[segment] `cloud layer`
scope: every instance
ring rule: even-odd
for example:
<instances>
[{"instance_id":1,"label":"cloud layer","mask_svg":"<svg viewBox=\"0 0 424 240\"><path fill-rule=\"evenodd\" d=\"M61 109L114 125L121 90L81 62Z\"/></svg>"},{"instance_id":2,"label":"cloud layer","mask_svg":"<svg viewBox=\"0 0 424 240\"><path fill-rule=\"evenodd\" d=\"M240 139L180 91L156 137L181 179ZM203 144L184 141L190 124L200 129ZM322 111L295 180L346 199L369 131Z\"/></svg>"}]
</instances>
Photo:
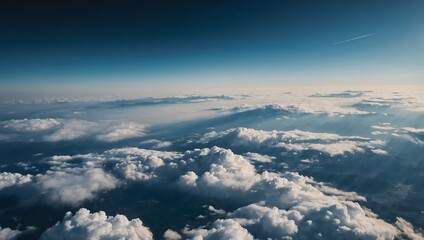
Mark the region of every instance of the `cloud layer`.
<instances>
[{"instance_id":1,"label":"cloud layer","mask_svg":"<svg viewBox=\"0 0 424 240\"><path fill-rule=\"evenodd\" d=\"M288 91L275 88L275 92L250 93L248 98L235 98L222 95L201 96L193 95L173 97L121 100L106 102L37 106L29 113L19 104L5 107L3 119L13 119L0 122L0 136L2 156L6 156L0 165L4 172L0 174L0 201L16 200L12 208L5 207L2 211L10 220L2 220L4 228L0 228L0 239L14 238L19 234L25 234L23 226L25 215L13 211L23 205L52 209L51 205L74 210L43 234L44 239L55 239L70 236L74 239L118 239L122 238L151 239L153 234L144 226L150 226L157 239L293 239L423 239L422 234L407 219L420 226L423 219L412 219L423 207L415 200L420 198L419 171L410 171L420 166L419 158L424 140L423 127L419 121L422 117L423 101L416 95L408 97L395 92L384 95L374 91L328 91L320 93ZM138 219L129 220L123 215L109 216L105 213L130 212L139 199L128 196L128 206L105 201L115 200L115 193L138 191L141 189L154 189L162 194L183 197L184 206L173 205L179 222L165 221L153 226L155 212L147 212ZM151 138L124 142L119 141L146 136L146 126L135 122L152 123L148 130ZM103 211L92 213L83 208L97 204L108 207ZM161 197L154 197L155 205L165 209L168 205ZM356 193L337 189L332 186L361 190L368 198ZM305 175L331 181L334 185L323 183ZM402 179L391 179L394 170ZM383 212L389 206L381 219L374 211ZM143 198L151 193L137 192ZM296 130L272 131L276 128ZM330 128L339 134L328 133ZM21 145L29 152L21 152ZM44 225L37 234L45 230Z\"/></svg>"},{"instance_id":2,"label":"cloud layer","mask_svg":"<svg viewBox=\"0 0 424 240\"><path fill-rule=\"evenodd\" d=\"M116 186L116 182L138 181L164 188L171 185L186 193L230 200L239 204L240 208L226 214L223 210L219 213L226 217L212 223L211 227L186 228L182 233L189 237L208 239L221 239L225 238L242 239L287 237L296 238L308 238L312 237L335 238L392 239L403 234L399 227L386 222L358 203L367 199L352 192L343 192L307 177L292 172L276 173L266 171L259 173L248 159L234 153L230 150L216 147L187 151L183 153L160 151L135 148L121 148L108 150L101 154L90 154L74 156L73 158L85 159L85 165L93 168L72 170L60 169L35 177L41 191L47 191L54 201L73 203L92 198L95 191L111 189ZM106 163L113 164L108 174L100 168ZM301 135L305 139L316 139L317 135ZM328 139L340 138L334 135L324 135ZM75 187L67 186L68 182L73 182ZM58 189L68 189L63 191Z\"/></svg>"}]
</instances>

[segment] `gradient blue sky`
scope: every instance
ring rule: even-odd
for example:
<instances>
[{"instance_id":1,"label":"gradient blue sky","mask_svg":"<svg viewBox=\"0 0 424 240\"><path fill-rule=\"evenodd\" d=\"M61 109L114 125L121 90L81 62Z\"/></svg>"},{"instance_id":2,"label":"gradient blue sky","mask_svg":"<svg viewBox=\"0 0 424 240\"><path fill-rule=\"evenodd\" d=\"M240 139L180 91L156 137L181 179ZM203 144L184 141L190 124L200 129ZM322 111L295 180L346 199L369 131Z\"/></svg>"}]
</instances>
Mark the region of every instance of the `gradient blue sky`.
<instances>
[{"instance_id":1,"label":"gradient blue sky","mask_svg":"<svg viewBox=\"0 0 424 240\"><path fill-rule=\"evenodd\" d=\"M119 89L148 86L193 86L202 87L215 86L332 85L373 84L416 84L422 82L424 74L424 1L415 0L409 1L363 1L359 0L333 1L152 1L31 1L8 0L0 2L0 86L3 93L43 91L47 92L63 89Z\"/></svg>"}]
</instances>

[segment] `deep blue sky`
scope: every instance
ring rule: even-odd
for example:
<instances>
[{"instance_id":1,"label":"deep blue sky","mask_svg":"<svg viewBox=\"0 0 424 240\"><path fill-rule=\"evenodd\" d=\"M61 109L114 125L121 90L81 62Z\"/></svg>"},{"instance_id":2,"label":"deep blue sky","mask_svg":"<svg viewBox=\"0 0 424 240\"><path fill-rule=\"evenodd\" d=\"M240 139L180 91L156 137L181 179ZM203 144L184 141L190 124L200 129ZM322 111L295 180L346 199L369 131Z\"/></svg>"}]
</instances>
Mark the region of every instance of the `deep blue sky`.
<instances>
[{"instance_id":1,"label":"deep blue sky","mask_svg":"<svg viewBox=\"0 0 424 240\"><path fill-rule=\"evenodd\" d=\"M145 1L140 0L108 1L35 1L3 0L0 4L0 85L3 91L31 90L40 89L51 90L70 87L109 87L136 86L165 84L207 86L226 85L229 81L234 85L263 85L307 84L312 85L364 83L368 84L407 83L416 83L423 79L424 59L424 1L387 0L383 1L338 0L334 1L206 1L193 0ZM373 33L373 35L355 40L335 44L339 42Z\"/></svg>"}]
</instances>

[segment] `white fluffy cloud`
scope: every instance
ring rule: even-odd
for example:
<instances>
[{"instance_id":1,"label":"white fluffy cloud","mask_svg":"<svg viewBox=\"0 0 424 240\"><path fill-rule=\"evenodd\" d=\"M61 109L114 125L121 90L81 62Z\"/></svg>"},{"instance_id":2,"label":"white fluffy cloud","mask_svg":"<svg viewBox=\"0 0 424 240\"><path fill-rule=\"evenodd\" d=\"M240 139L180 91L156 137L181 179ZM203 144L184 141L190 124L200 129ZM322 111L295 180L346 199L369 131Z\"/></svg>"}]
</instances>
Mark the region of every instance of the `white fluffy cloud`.
<instances>
[{"instance_id":1,"label":"white fluffy cloud","mask_svg":"<svg viewBox=\"0 0 424 240\"><path fill-rule=\"evenodd\" d=\"M22 231L17 230L13 230L9 228L4 228L0 227L0 239L3 240L12 240L16 238L21 232Z\"/></svg>"},{"instance_id":2,"label":"white fluffy cloud","mask_svg":"<svg viewBox=\"0 0 424 240\"><path fill-rule=\"evenodd\" d=\"M95 123L82 120L66 120L68 121L63 121L62 125L56 130L52 133L47 135L43 135L43 140L53 142L60 141L72 140L86 136L92 133L95 129L97 127Z\"/></svg>"},{"instance_id":3,"label":"white fluffy cloud","mask_svg":"<svg viewBox=\"0 0 424 240\"><path fill-rule=\"evenodd\" d=\"M154 145L153 148L157 149L164 148L172 146L172 142L168 141L162 141L164 142L160 142Z\"/></svg>"},{"instance_id":4,"label":"white fluffy cloud","mask_svg":"<svg viewBox=\"0 0 424 240\"><path fill-rule=\"evenodd\" d=\"M388 130L395 130L395 128L387 124L382 124L384 125L375 125L371 126L371 128L379 130L387 131Z\"/></svg>"},{"instance_id":5,"label":"white fluffy cloud","mask_svg":"<svg viewBox=\"0 0 424 240\"><path fill-rule=\"evenodd\" d=\"M74 158L68 155L55 155L49 158L51 159L49 160L54 161L66 161L71 160Z\"/></svg>"},{"instance_id":6,"label":"white fluffy cloud","mask_svg":"<svg viewBox=\"0 0 424 240\"><path fill-rule=\"evenodd\" d=\"M405 132L420 134L420 133L424 133L424 129L409 127L405 127L401 129L405 131L407 131Z\"/></svg>"},{"instance_id":7,"label":"white fluffy cloud","mask_svg":"<svg viewBox=\"0 0 424 240\"><path fill-rule=\"evenodd\" d=\"M148 181L156 178L158 173L155 171L166 163L170 166L177 166L171 161L181 158L183 154L173 152L169 152L150 150L135 148L122 148L106 151L102 154L88 154L71 156L67 155L57 155L46 158L47 163L51 164L51 168L47 172L33 176L31 175L23 175L19 173L10 173L6 172L0 173L0 189L10 186L25 184L35 190L46 200L50 202L64 204L77 205L84 201L95 197L97 193L110 190L116 188L119 184L129 180L136 181ZM108 172L104 168L104 164L109 161L113 167ZM83 162L69 162L74 159L83 159Z\"/></svg>"},{"instance_id":8,"label":"white fluffy cloud","mask_svg":"<svg viewBox=\"0 0 424 240\"><path fill-rule=\"evenodd\" d=\"M236 221L232 219L220 219L215 221L210 229L206 230L207 229L200 229L190 230L186 229L184 233L194 240L214 240L223 239L246 240L252 240L254 239L252 235Z\"/></svg>"},{"instance_id":9,"label":"white fluffy cloud","mask_svg":"<svg viewBox=\"0 0 424 240\"><path fill-rule=\"evenodd\" d=\"M174 152L170 152L151 150L142 149L136 148L121 148L119 149L113 149L105 152L101 158L106 158L112 161L116 161L114 171L123 178L133 180L149 180L157 177L156 169L161 166L165 165L165 162L169 162L175 159L182 157L182 154Z\"/></svg>"},{"instance_id":10,"label":"white fluffy cloud","mask_svg":"<svg viewBox=\"0 0 424 240\"><path fill-rule=\"evenodd\" d=\"M32 175L28 174L27 175L23 175L19 173L2 172L1 174L0 172L0 190L6 187L12 186L15 185L19 185L31 182L32 180Z\"/></svg>"},{"instance_id":11,"label":"white fluffy cloud","mask_svg":"<svg viewBox=\"0 0 424 240\"><path fill-rule=\"evenodd\" d=\"M372 152L379 155L388 155L388 152L384 150L380 149L371 149Z\"/></svg>"},{"instance_id":12,"label":"white fluffy cloud","mask_svg":"<svg viewBox=\"0 0 424 240\"><path fill-rule=\"evenodd\" d=\"M243 153L243 157L247 159L252 161L263 162L272 162L276 157L266 155L262 155L257 153L248 152L244 154Z\"/></svg>"},{"instance_id":13,"label":"white fluffy cloud","mask_svg":"<svg viewBox=\"0 0 424 240\"><path fill-rule=\"evenodd\" d=\"M249 226L250 225L259 225L263 231L262 235L270 237L280 237L287 236L296 234L299 230L296 223L304 218L297 210L281 210L275 207L271 208L262 206L256 204L252 204L238 209L230 215L243 225Z\"/></svg>"},{"instance_id":14,"label":"white fluffy cloud","mask_svg":"<svg viewBox=\"0 0 424 240\"><path fill-rule=\"evenodd\" d=\"M208 210L213 214L225 214L226 212L226 211L222 209L218 209L210 205L206 207L208 208Z\"/></svg>"},{"instance_id":15,"label":"white fluffy cloud","mask_svg":"<svg viewBox=\"0 0 424 240\"><path fill-rule=\"evenodd\" d=\"M55 127L60 125L61 123L59 120L51 118L42 119L36 118L38 119L29 119L11 120L5 121L2 123L3 127L10 129L17 130L15 131L29 132L33 132L47 130Z\"/></svg>"},{"instance_id":16,"label":"white fluffy cloud","mask_svg":"<svg viewBox=\"0 0 424 240\"><path fill-rule=\"evenodd\" d=\"M341 155L348 153L363 152L365 150L361 147L364 145L358 142L350 141L341 141L336 143L323 144L321 143L305 145L305 149L310 149L326 153L330 155L330 156Z\"/></svg>"},{"instance_id":17,"label":"white fluffy cloud","mask_svg":"<svg viewBox=\"0 0 424 240\"><path fill-rule=\"evenodd\" d=\"M414 240L420 240L424 239L424 236L420 233L414 231L412 224L403 219L404 218L397 217L396 226L399 228L403 235L403 237L408 238Z\"/></svg>"},{"instance_id":18,"label":"white fluffy cloud","mask_svg":"<svg viewBox=\"0 0 424 240\"><path fill-rule=\"evenodd\" d=\"M74 216L71 212L67 212L62 222L58 222L57 224L50 228L42 234L41 239L44 240L68 239L72 240L76 239L97 240L119 240L123 239L134 240L149 240L153 239L153 236L149 229L143 225L142 221L138 218L130 220L129 221L125 215L108 216L102 211L94 213L90 213L90 211L82 207Z\"/></svg>"},{"instance_id":19,"label":"white fluffy cloud","mask_svg":"<svg viewBox=\"0 0 424 240\"><path fill-rule=\"evenodd\" d=\"M48 173L36 175L34 180L34 184L41 194L46 197L49 201L57 203L74 204L78 204L84 200L93 198L97 192L104 190L109 190L115 188L117 184L116 178L99 168L90 168L83 167L79 168L67 168L59 170L49 170Z\"/></svg>"},{"instance_id":20,"label":"white fluffy cloud","mask_svg":"<svg viewBox=\"0 0 424 240\"><path fill-rule=\"evenodd\" d=\"M94 137L100 141L113 142L135 137L139 137L144 135L145 126L136 123L130 122L104 121L96 122L74 119L56 119L48 118L46 119L24 119L3 121L0 125L7 134L2 134L0 140L5 141L46 141L51 142L75 140L84 137ZM2 130L0 127L0 133Z\"/></svg>"},{"instance_id":21,"label":"white fluffy cloud","mask_svg":"<svg viewBox=\"0 0 424 240\"><path fill-rule=\"evenodd\" d=\"M241 156L235 154L228 150L223 149L216 147L208 149L199 149L191 151L185 151L191 161L187 161L184 167L189 170L188 174L182 175L179 181L180 186L185 187L191 191L198 192L201 194L214 196L215 195L227 196L231 195L234 196L245 193L257 180L257 175L255 175L255 167L248 161ZM193 184L197 188L192 188Z\"/></svg>"},{"instance_id":22,"label":"white fluffy cloud","mask_svg":"<svg viewBox=\"0 0 424 240\"><path fill-rule=\"evenodd\" d=\"M259 111L268 113L272 112L279 113L296 113L319 114L326 114L329 116L359 115L374 114L370 112L359 110L351 106L359 100L345 99L339 99L335 102L334 99L325 99L323 98L319 101L311 98L298 96L294 97L291 94L290 97L279 101L287 104L282 105L278 104L272 103L274 104L254 105L251 106L244 104L238 107L233 108L233 111L241 112L252 111Z\"/></svg>"},{"instance_id":23,"label":"white fluffy cloud","mask_svg":"<svg viewBox=\"0 0 424 240\"><path fill-rule=\"evenodd\" d=\"M152 139L148 140L145 141L139 143L141 144L144 145L151 145L151 148L156 149L166 148L172 146L173 144L172 142L168 141L163 141L156 139Z\"/></svg>"},{"instance_id":24,"label":"white fluffy cloud","mask_svg":"<svg viewBox=\"0 0 424 240\"><path fill-rule=\"evenodd\" d=\"M102 141L111 142L119 141L125 139L131 138L144 135L144 126L134 123L121 123L121 124L115 127L113 127L105 133L97 136L97 139Z\"/></svg>"},{"instance_id":25,"label":"white fluffy cloud","mask_svg":"<svg viewBox=\"0 0 424 240\"><path fill-rule=\"evenodd\" d=\"M254 232L261 238L271 238L294 237L297 239L308 239L320 236L326 239L354 239L358 238L363 239L392 239L400 234L397 228L379 219L368 216L366 212L357 203L351 202L337 202L323 204L319 202L315 204L310 203L303 205L303 204L287 210L276 207L271 207L253 204L238 209L229 216L235 219L248 229L252 229L252 233Z\"/></svg>"},{"instance_id":26,"label":"white fluffy cloud","mask_svg":"<svg viewBox=\"0 0 424 240\"><path fill-rule=\"evenodd\" d=\"M54 159L47 162L52 165L51 169L44 173L35 175L23 175L19 173L12 173L6 172L0 173L0 189L13 186L17 186L25 184L29 187L35 190L46 200L53 203L56 203L76 205L85 200L94 198L97 193L115 188L120 183L116 177L102 169L99 164L92 161L88 161L81 166L62 162L74 159L70 156L54 156L47 159Z\"/></svg>"},{"instance_id":27,"label":"white fluffy cloud","mask_svg":"<svg viewBox=\"0 0 424 240\"><path fill-rule=\"evenodd\" d=\"M217 132L213 131L205 134L201 139L202 142L209 142L215 140L221 140L228 141L232 144L242 146L250 147L254 149L259 147L272 148L283 148L290 151L298 151L313 150L326 153L332 156L341 155L348 153L363 152L367 149L375 149L375 146L384 144L384 142L367 138L356 136L343 136L331 133L321 133L307 132L298 130L284 131L269 131L257 130L249 128L233 128L228 130ZM378 154L383 152L380 151L373 151Z\"/></svg>"},{"instance_id":28,"label":"white fluffy cloud","mask_svg":"<svg viewBox=\"0 0 424 240\"><path fill-rule=\"evenodd\" d=\"M164 236L163 236L165 240L178 240L182 239L181 235L178 233L170 229L169 229L165 231Z\"/></svg>"}]
</instances>

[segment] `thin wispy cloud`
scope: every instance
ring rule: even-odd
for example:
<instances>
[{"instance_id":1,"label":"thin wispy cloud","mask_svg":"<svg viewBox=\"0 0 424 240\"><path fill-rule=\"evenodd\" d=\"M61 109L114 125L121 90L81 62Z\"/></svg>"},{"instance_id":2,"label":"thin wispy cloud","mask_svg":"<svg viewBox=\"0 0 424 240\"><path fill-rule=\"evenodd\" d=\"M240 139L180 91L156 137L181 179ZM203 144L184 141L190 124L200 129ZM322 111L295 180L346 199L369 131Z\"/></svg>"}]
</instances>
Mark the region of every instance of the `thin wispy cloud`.
<instances>
[{"instance_id":1,"label":"thin wispy cloud","mask_svg":"<svg viewBox=\"0 0 424 240\"><path fill-rule=\"evenodd\" d=\"M374 35L377 33L368 33L370 34L366 34L361 36L356 37L341 41L334 43L332 44L335 45L336 45L349 42L357 40L364 38L366 38Z\"/></svg>"}]
</instances>

